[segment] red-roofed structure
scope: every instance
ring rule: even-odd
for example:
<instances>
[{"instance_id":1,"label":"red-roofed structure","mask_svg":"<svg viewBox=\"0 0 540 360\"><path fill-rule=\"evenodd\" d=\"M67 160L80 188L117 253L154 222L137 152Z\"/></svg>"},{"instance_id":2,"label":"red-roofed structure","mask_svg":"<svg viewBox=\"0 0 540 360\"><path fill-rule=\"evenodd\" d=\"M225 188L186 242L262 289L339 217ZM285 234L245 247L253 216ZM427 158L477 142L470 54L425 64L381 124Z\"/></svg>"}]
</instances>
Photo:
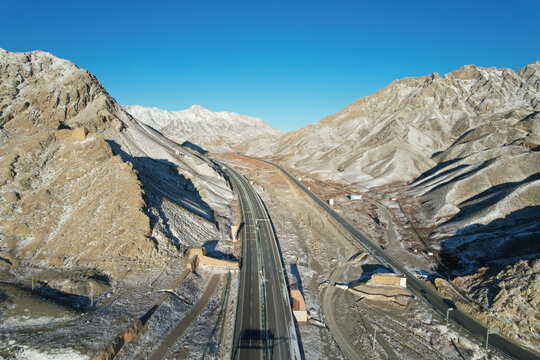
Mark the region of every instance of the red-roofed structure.
<instances>
[{"instance_id":1,"label":"red-roofed structure","mask_svg":"<svg viewBox=\"0 0 540 360\"><path fill-rule=\"evenodd\" d=\"M293 313L298 323L299 322L307 322L307 312L305 302L303 297L300 291L298 290L291 290L292 305Z\"/></svg>"}]
</instances>

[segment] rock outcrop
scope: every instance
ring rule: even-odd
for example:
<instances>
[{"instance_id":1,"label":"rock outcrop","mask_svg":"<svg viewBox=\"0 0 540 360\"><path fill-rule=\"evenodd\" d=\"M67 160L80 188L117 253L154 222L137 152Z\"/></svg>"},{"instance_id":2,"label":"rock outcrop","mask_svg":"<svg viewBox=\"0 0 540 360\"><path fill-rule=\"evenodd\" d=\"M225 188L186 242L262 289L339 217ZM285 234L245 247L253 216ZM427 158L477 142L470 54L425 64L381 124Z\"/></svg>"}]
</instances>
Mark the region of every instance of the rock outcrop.
<instances>
[{"instance_id":1,"label":"rock outcrop","mask_svg":"<svg viewBox=\"0 0 540 360\"><path fill-rule=\"evenodd\" d=\"M441 279L437 279L436 284L443 294L469 312L480 321L491 327L496 327L500 329L502 334L518 341L529 347L537 349L540 343L540 323L538 316L540 309L540 260L521 260L513 264L502 267L482 267L474 274L456 278L452 281L461 288L468 289L468 296L483 307L483 311L473 307L460 296L451 296L457 294Z\"/></svg>"},{"instance_id":2,"label":"rock outcrop","mask_svg":"<svg viewBox=\"0 0 540 360\"><path fill-rule=\"evenodd\" d=\"M71 127L84 127L90 131L102 131L110 127L120 129L123 125L121 120L118 116L118 106L95 77L87 71L78 68L71 62L57 58L47 52L37 51L26 53L11 53L0 48L0 126L2 130L2 136L15 137L21 132L32 132L44 128L54 130L65 125Z\"/></svg>"},{"instance_id":3,"label":"rock outcrop","mask_svg":"<svg viewBox=\"0 0 540 360\"><path fill-rule=\"evenodd\" d=\"M71 63L43 52L15 53L0 50L0 210L1 252L23 262L29 262L35 265L65 267L86 265L110 272L116 268L110 264L120 258L134 262L152 253L154 246L149 238L150 226L148 217L145 213L144 191L132 166L113 154L103 135L123 128L123 122L116 114L118 107L94 76Z\"/></svg>"},{"instance_id":4,"label":"rock outcrop","mask_svg":"<svg viewBox=\"0 0 540 360\"><path fill-rule=\"evenodd\" d=\"M144 193L136 173L130 164L125 162L118 156L114 156L109 146L101 135L92 133L81 142L79 131L63 129L52 133L40 133L24 141L19 136L16 144L9 142L2 144L4 158L0 165L4 172L2 191L4 197L0 207L0 225L4 240L5 251L14 256L44 265L64 266L69 265L92 264L96 265L114 261L119 258L138 260L152 253L153 245L148 238L150 231L149 219L145 213Z\"/></svg>"},{"instance_id":5,"label":"rock outcrop","mask_svg":"<svg viewBox=\"0 0 540 360\"><path fill-rule=\"evenodd\" d=\"M179 146L134 119L121 108L93 75L69 62L44 52L13 53L0 49L0 256L13 271L23 274L26 266L69 270L82 267L106 273L114 280L125 274L126 268L141 269L163 261L163 257L178 256L178 251L187 246L200 245L211 239L220 238L218 225L228 226L230 216L229 203L233 196L228 184L215 166L192 149Z\"/></svg>"}]
</instances>

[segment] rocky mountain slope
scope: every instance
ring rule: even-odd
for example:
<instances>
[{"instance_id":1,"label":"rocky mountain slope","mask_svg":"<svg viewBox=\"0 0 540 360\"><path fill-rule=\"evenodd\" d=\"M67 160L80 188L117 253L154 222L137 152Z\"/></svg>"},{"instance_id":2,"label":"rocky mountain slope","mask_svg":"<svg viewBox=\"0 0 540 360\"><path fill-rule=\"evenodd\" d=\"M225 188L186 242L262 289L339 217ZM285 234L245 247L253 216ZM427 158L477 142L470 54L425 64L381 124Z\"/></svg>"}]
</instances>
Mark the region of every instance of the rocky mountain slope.
<instances>
[{"instance_id":1,"label":"rocky mountain slope","mask_svg":"<svg viewBox=\"0 0 540 360\"><path fill-rule=\"evenodd\" d=\"M485 93L481 104L499 104L482 113L464 120L468 123L462 134L442 151L434 154L431 159L436 164L413 181L407 188L406 192L412 199L416 199L422 204L417 216L424 226L436 229L430 236L440 244L443 260L447 262L456 275L474 273L477 268L489 264L502 266L523 259L534 259L540 256L540 244L536 240L540 232L540 221L538 214L540 201L540 61L525 67L516 73L506 70L501 71L507 75L498 79L499 83L493 84L488 81L468 97L475 98L477 93ZM521 95L521 101L516 100L517 93Z\"/></svg>"},{"instance_id":2,"label":"rocky mountain slope","mask_svg":"<svg viewBox=\"0 0 540 360\"><path fill-rule=\"evenodd\" d=\"M280 141L275 158L291 166L300 168L329 177L369 186L385 184L396 181L410 181L437 164L437 159L432 158L436 153L444 150L466 131L490 121L490 117L516 109L535 111L540 106L538 83L538 61L516 72L510 69L488 69L469 65L441 77L437 74L416 78L407 78L395 81L380 91L356 101L338 113L328 116L319 122L286 134Z\"/></svg>"},{"instance_id":3,"label":"rocky mountain slope","mask_svg":"<svg viewBox=\"0 0 540 360\"><path fill-rule=\"evenodd\" d=\"M124 275L126 266L143 269L147 266L160 266L168 256L177 257L185 247L224 237L220 232L230 224L231 214L229 204L233 197L228 183L214 166L192 149L177 145L133 118L118 105L93 75L68 61L59 59L46 52L14 53L0 50L0 265L24 281L25 269L56 267L66 270L80 267L99 271L113 281Z\"/></svg>"},{"instance_id":4,"label":"rocky mountain slope","mask_svg":"<svg viewBox=\"0 0 540 360\"><path fill-rule=\"evenodd\" d=\"M187 110L175 111L169 111L135 105L122 107L130 114L142 122L165 134L178 143L188 142L215 153L234 152L239 152L250 154L269 155L272 147L283 132L270 127L260 119L229 112L213 112L195 104Z\"/></svg>"},{"instance_id":5,"label":"rocky mountain slope","mask_svg":"<svg viewBox=\"0 0 540 360\"><path fill-rule=\"evenodd\" d=\"M228 182L222 175L221 170L191 148L178 145L151 128L139 122L121 108L93 75L69 62L44 52L12 53L0 49L0 315L0 357L13 358L39 357L92 358L103 351L118 334L126 331L132 322L154 306L159 296L157 289L174 287L183 268L183 253L186 248L210 243L217 252L230 252L230 225L237 219L230 205L233 195ZM200 273L185 284L196 294L205 283L206 274ZM181 312L171 318L181 318Z\"/></svg>"},{"instance_id":6,"label":"rocky mountain slope","mask_svg":"<svg viewBox=\"0 0 540 360\"><path fill-rule=\"evenodd\" d=\"M538 349L540 344L540 322L538 318L540 307L540 259L531 260L519 260L513 264L500 267L481 267L476 273L455 279L454 283L462 288L470 289L469 296L477 302L483 305L487 311L476 315L480 320L492 327L497 327L506 335L534 349Z\"/></svg>"},{"instance_id":7,"label":"rocky mountain slope","mask_svg":"<svg viewBox=\"0 0 540 360\"><path fill-rule=\"evenodd\" d=\"M422 223L437 227L432 237L438 240L444 253L455 271L466 271L489 261L502 261L506 259L522 259L540 255L540 244L534 239L540 232L540 224L538 214L540 206L540 134L537 130L540 120L539 111L515 110L495 116L490 116L489 120L464 134L447 149L434 158L438 164L418 178L409 187L409 195L422 200Z\"/></svg>"},{"instance_id":8,"label":"rocky mountain slope","mask_svg":"<svg viewBox=\"0 0 540 360\"><path fill-rule=\"evenodd\" d=\"M303 168L322 177L338 179L364 187L412 182L404 189L412 200L420 202L418 220L427 228L436 228L431 237L439 242L447 260L456 273L471 271L478 267L478 263L489 261L508 261L529 256L538 256L540 248L537 241L532 241L540 231L538 213L540 199L540 62L535 62L516 72L510 69L481 68L469 65L441 77L436 74L419 78L408 78L396 81L374 94L356 101L337 114L326 117L318 123L287 134L281 139L276 159L295 167Z\"/></svg>"}]
</instances>

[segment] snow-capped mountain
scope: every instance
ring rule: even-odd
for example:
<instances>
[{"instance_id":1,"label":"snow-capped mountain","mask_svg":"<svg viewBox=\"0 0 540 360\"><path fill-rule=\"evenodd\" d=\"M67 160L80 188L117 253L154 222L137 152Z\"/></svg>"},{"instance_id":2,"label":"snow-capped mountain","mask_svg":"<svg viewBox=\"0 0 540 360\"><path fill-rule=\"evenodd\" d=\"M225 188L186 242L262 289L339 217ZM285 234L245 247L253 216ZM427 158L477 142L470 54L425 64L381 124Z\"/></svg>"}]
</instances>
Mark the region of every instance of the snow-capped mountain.
<instances>
[{"instance_id":1,"label":"snow-capped mountain","mask_svg":"<svg viewBox=\"0 0 540 360\"><path fill-rule=\"evenodd\" d=\"M218 153L227 152L239 152L250 154L268 155L272 147L283 132L275 129L266 124L263 120L230 112L213 112L195 104L187 110L169 111L136 105L125 105L123 109L142 122L160 131L179 143L189 142L202 147L207 150Z\"/></svg>"}]
</instances>

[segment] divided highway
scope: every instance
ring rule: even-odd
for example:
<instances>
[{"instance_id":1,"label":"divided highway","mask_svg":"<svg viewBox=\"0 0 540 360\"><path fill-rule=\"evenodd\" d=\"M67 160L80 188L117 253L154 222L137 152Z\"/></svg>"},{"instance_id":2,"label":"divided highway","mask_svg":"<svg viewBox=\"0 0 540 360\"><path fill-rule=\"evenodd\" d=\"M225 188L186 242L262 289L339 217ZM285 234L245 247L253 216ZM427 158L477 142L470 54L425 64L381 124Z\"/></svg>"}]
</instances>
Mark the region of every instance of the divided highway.
<instances>
[{"instance_id":1,"label":"divided highway","mask_svg":"<svg viewBox=\"0 0 540 360\"><path fill-rule=\"evenodd\" d=\"M407 276L407 286L414 294L422 299L443 316L448 316L448 320L457 324L480 340L485 342L488 329L482 324L458 309L453 308L453 306L440 297L438 293L426 285L422 280L418 279L408 271L405 268L402 264L383 251L379 246L369 239L298 181L288 172L281 167L270 162L257 158L279 169L321 207L344 228L348 231L355 240L368 252L379 261L393 269L396 273L400 273ZM536 359L540 360L540 356L520 346L507 338L500 335L491 333L488 342L490 346L506 356L517 359L524 359L531 360Z\"/></svg>"},{"instance_id":2,"label":"divided highway","mask_svg":"<svg viewBox=\"0 0 540 360\"><path fill-rule=\"evenodd\" d=\"M240 284L232 355L232 359L299 359L300 355L287 287L284 276L276 239L270 219L262 202L259 197L243 176L225 164L217 162L228 175L239 198L243 222L242 233L242 265L240 273Z\"/></svg>"}]
</instances>

